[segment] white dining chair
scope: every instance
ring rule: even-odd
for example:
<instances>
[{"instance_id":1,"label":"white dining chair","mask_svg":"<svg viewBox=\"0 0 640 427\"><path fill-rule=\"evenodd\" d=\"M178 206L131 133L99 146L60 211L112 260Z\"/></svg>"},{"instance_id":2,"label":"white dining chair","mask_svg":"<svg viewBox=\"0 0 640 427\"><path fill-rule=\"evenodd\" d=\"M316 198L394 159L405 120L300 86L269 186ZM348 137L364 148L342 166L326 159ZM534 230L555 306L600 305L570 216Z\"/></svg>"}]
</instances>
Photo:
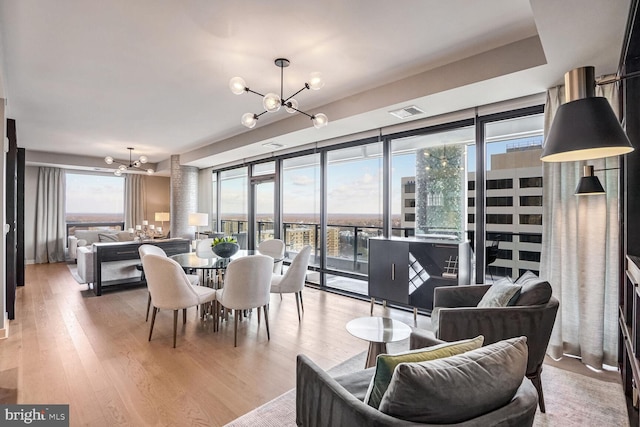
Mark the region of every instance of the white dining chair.
<instances>
[{"instance_id":1,"label":"white dining chair","mask_svg":"<svg viewBox=\"0 0 640 427\"><path fill-rule=\"evenodd\" d=\"M193 286L181 266L175 261L165 256L149 254L142 257L143 267L146 272L148 288L152 298L153 310L149 336L149 342L151 338L158 309L174 310L173 337L173 347L176 348L177 315L179 310L183 309L183 323L186 323L186 308L194 306L202 305L216 301L216 291L211 288L200 286ZM217 319L214 315L214 330Z\"/></svg>"},{"instance_id":2,"label":"white dining chair","mask_svg":"<svg viewBox=\"0 0 640 427\"><path fill-rule=\"evenodd\" d=\"M302 295L302 291L304 287L311 249L311 245L306 245L296 256L287 270L283 275L273 275L271 279L271 293L294 293L296 297L296 301L299 321L301 320L301 306L304 313L304 309Z\"/></svg>"},{"instance_id":3,"label":"white dining chair","mask_svg":"<svg viewBox=\"0 0 640 427\"><path fill-rule=\"evenodd\" d=\"M258 250L261 254L270 256L276 260L281 260L279 261L275 261L273 267L273 273L278 274L282 274L283 264L283 260L285 253L285 244L283 240L277 239L268 239L270 240L265 240L259 243Z\"/></svg>"},{"instance_id":4,"label":"white dining chair","mask_svg":"<svg viewBox=\"0 0 640 427\"><path fill-rule=\"evenodd\" d=\"M138 250L141 260L145 255L150 254L167 257L166 252L161 248L157 246L148 244L144 244L139 246ZM188 274L187 273L187 277L192 285L199 285L200 279L198 275ZM149 293L145 321L148 321L149 314L152 300L151 293ZM143 272L146 276L143 266Z\"/></svg>"},{"instance_id":5,"label":"white dining chair","mask_svg":"<svg viewBox=\"0 0 640 427\"><path fill-rule=\"evenodd\" d=\"M268 340L270 337L268 315L268 307L270 296L270 281L272 274L273 258L265 255L252 255L232 260L227 267L223 288L216 291L215 313L217 318L220 311L219 303L226 309L232 309L234 313L234 347L237 347L237 335L238 323L241 313L245 310L257 308L259 313L260 308L263 309Z\"/></svg>"},{"instance_id":6,"label":"white dining chair","mask_svg":"<svg viewBox=\"0 0 640 427\"><path fill-rule=\"evenodd\" d=\"M205 238L197 242L196 249L196 255L207 258L214 257L215 255L212 250L212 246L213 238Z\"/></svg>"}]
</instances>

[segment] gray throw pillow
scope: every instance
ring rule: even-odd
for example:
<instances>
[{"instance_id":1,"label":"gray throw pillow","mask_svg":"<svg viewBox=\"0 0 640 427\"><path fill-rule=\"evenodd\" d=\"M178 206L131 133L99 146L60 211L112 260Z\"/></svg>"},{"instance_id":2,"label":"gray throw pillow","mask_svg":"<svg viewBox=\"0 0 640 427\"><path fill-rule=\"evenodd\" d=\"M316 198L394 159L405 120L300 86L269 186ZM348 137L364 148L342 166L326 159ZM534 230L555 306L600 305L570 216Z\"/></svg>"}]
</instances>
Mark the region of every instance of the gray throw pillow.
<instances>
[{"instance_id":1,"label":"gray throw pillow","mask_svg":"<svg viewBox=\"0 0 640 427\"><path fill-rule=\"evenodd\" d=\"M502 341L458 355L424 362L399 364L396 368L389 386L382 399L379 410L391 416L405 420L420 423L449 424L462 422L497 409L509 403L524 379L527 363L528 350L525 336Z\"/></svg>"},{"instance_id":2,"label":"gray throw pillow","mask_svg":"<svg viewBox=\"0 0 640 427\"><path fill-rule=\"evenodd\" d=\"M496 307L503 307L507 306L511 299L519 293L521 289L521 285L512 283L510 277L504 277L491 285L478 304L477 307L481 308Z\"/></svg>"},{"instance_id":3,"label":"gray throw pillow","mask_svg":"<svg viewBox=\"0 0 640 427\"><path fill-rule=\"evenodd\" d=\"M552 295L552 290L551 286L548 282L541 279L534 273L530 271L527 271L515 281L522 286L521 292L514 305L519 306L526 306L547 304Z\"/></svg>"},{"instance_id":4,"label":"gray throw pillow","mask_svg":"<svg viewBox=\"0 0 640 427\"><path fill-rule=\"evenodd\" d=\"M430 316L431 321L432 331L436 337L437 335L438 337L439 323L439 312L441 308L442 307L434 307L431 313L431 318Z\"/></svg>"},{"instance_id":5,"label":"gray throw pillow","mask_svg":"<svg viewBox=\"0 0 640 427\"><path fill-rule=\"evenodd\" d=\"M118 237L116 234L104 233L100 233L98 234L99 242L119 242Z\"/></svg>"}]
</instances>

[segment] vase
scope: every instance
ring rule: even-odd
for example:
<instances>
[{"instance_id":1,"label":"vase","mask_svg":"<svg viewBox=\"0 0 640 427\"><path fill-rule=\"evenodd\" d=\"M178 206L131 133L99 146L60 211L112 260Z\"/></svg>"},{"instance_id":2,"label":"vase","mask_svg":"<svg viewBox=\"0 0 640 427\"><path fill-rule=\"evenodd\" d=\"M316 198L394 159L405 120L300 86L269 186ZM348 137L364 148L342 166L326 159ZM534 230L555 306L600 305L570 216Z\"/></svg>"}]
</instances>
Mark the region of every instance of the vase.
<instances>
[{"instance_id":1,"label":"vase","mask_svg":"<svg viewBox=\"0 0 640 427\"><path fill-rule=\"evenodd\" d=\"M239 245L237 243L223 242L216 245L212 247L212 251L218 256L222 258L229 258L237 253L239 249Z\"/></svg>"}]
</instances>

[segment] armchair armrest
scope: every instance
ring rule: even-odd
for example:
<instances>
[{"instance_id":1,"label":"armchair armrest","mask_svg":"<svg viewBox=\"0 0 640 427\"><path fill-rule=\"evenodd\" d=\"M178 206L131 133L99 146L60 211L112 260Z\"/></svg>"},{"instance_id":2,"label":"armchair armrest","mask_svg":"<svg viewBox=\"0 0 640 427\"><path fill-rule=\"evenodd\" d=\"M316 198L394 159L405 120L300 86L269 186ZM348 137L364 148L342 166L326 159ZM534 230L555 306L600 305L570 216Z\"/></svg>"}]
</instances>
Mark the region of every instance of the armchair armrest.
<instances>
[{"instance_id":1,"label":"armchair armrest","mask_svg":"<svg viewBox=\"0 0 640 427\"><path fill-rule=\"evenodd\" d=\"M296 422L298 426L313 427L342 425L343 426L416 426L421 424L404 421L387 415L362 402L350 393L323 370L313 363L310 359L303 355L297 355L296 405Z\"/></svg>"},{"instance_id":2,"label":"armchair armrest","mask_svg":"<svg viewBox=\"0 0 640 427\"><path fill-rule=\"evenodd\" d=\"M413 350L422 348L429 347L440 344L445 343L445 341L436 338L433 332L425 330L413 330L410 335L410 349Z\"/></svg>"},{"instance_id":3,"label":"armchair armrest","mask_svg":"<svg viewBox=\"0 0 640 427\"><path fill-rule=\"evenodd\" d=\"M438 287L434 289L434 307L476 307L490 286L491 285L472 285L468 286L454 286Z\"/></svg>"}]
</instances>

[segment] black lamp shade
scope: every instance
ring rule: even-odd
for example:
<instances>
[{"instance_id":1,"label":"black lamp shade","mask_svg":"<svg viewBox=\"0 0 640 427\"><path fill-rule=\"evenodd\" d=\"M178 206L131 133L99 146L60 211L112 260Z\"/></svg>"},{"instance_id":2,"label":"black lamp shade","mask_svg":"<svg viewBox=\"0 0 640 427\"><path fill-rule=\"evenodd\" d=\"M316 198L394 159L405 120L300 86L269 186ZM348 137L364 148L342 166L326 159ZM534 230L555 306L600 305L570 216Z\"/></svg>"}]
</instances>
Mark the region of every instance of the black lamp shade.
<instances>
[{"instance_id":1,"label":"black lamp shade","mask_svg":"<svg viewBox=\"0 0 640 427\"><path fill-rule=\"evenodd\" d=\"M576 189L575 194L579 196L586 195L596 195L605 194L605 191L600 182L597 176L586 176L581 178Z\"/></svg>"},{"instance_id":2,"label":"black lamp shade","mask_svg":"<svg viewBox=\"0 0 640 427\"><path fill-rule=\"evenodd\" d=\"M542 162L560 162L586 160L626 154L634 150L628 138L606 99L602 97L589 97L565 103L559 107L547 136L541 157Z\"/></svg>"}]
</instances>

